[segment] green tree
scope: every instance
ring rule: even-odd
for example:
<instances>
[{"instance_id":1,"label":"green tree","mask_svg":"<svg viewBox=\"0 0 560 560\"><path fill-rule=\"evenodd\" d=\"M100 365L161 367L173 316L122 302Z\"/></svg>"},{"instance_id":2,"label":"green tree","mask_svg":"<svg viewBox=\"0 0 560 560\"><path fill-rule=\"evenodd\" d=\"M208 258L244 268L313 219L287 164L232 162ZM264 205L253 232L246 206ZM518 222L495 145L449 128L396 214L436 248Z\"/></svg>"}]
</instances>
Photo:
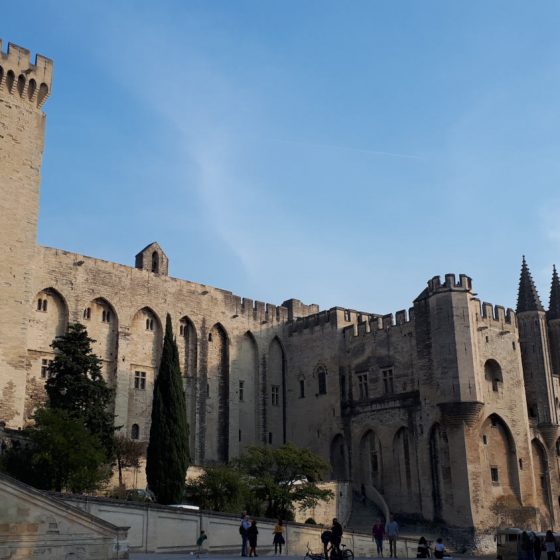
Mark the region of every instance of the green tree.
<instances>
[{"instance_id":1,"label":"green tree","mask_svg":"<svg viewBox=\"0 0 560 560\"><path fill-rule=\"evenodd\" d=\"M45 408L37 411L35 415L35 426L27 430L28 442L25 446L11 449L3 459L3 468L11 475L32 485L45 490L80 492L96 490L110 475L110 470L105 462L105 452L98 438L90 433L81 421L76 419L66 410Z\"/></svg>"},{"instance_id":2,"label":"green tree","mask_svg":"<svg viewBox=\"0 0 560 560\"><path fill-rule=\"evenodd\" d=\"M123 489L123 470L127 468L139 468L142 455L144 450L144 446L141 442L130 439L125 435L121 433L116 434L114 439L115 449L115 457L117 465L119 482L119 489Z\"/></svg>"},{"instance_id":3,"label":"green tree","mask_svg":"<svg viewBox=\"0 0 560 560\"><path fill-rule=\"evenodd\" d=\"M178 349L173 336L171 319L168 313L166 320L166 326L160 367L154 386L150 435L147 453L146 473L149 487L154 493L159 503L168 504L180 502L183 496L186 472L189 464L188 429L185 400L179 363Z\"/></svg>"},{"instance_id":4,"label":"green tree","mask_svg":"<svg viewBox=\"0 0 560 560\"><path fill-rule=\"evenodd\" d=\"M266 503L266 517L290 519L296 506L302 509L313 507L321 500L330 500L334 494L329 490L320 488L317 484L330 467L327 462L307 449L301 448L289 443L278 448L250 446L245 454L237 460L237 467L250 478L251 491L257 498Z\"/></svg>"},{"instance_id":5,"label":"green tree","mask_svg":"<svg viewBox=\"0 0 560 560\"><path fill-rule=\"evenodd\" d=\"M244 480L240 471L228 466L217 466L213 467L208 467L204 473L196 479L187 483L185 489L185 493L188 500L194 502L202 508L214 511L234 513L244 509L245 503L249 490Z\"/></svg>"},{"instance_id":6,"label":"green tree","mask_svg":"<svg viewBox=\"0 0 560 560\"><path fill-rule=\"evenodd\" d=\"M79 323L69 324L66 334L55 339L51 345L56 353L54 360L49 369L50 376L45 385L48 397L48 407L52 409L65 410L75 419L81 419L90 434L98 438L102 445L108 462L112 459L114 450L114 416L112 412L113 392L107 385L102 376L100 359L92 352L91 344L95 341L88 336L86 328Z\"/></svg>"}]
</instances>

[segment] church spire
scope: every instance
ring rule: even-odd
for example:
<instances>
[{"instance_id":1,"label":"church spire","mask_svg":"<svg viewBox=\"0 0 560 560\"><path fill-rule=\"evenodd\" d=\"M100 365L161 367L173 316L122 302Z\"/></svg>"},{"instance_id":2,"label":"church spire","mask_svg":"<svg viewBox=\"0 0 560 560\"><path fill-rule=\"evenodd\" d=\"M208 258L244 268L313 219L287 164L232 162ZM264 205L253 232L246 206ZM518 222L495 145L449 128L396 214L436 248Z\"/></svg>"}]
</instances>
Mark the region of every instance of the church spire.
<instances>
[{"instance_id":1,"label":"church spire","mask_svg":"<svg viewBox=\"0 0 560 560\"><path fill-rule=\"evenodd\" d=\"M527 311L544 311L544 310L530 272L525 260L525 256L523 256L519 286L517 308L517 313Z\"/></svg>"},{"instance_id":2,"label":"church spire","mask_svg":"<svg viewBox=\"0 0 560 560\"><path fill-rule=\"evenodd\" d=\"M548 319L560 319L560 280L555 266L553 264L553 270L551 287L549 304Z\"/></svg>"}]
</instances>

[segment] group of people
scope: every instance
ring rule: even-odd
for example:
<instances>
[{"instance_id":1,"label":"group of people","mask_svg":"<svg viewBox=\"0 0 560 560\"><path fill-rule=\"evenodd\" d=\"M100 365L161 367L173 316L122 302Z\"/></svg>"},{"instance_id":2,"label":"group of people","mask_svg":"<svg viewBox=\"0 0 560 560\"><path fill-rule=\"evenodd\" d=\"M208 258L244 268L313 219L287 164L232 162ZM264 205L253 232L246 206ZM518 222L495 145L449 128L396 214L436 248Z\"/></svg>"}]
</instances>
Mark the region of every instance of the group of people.
<instances>
[{"instance_id":1,"label":"group of people","mask_svg":"<svg viewBox=\"0 0 560 560\"><path fill-rule=\"evenodd\" d=\"M250 556L258 557L257 548L258 532L257 523L255 519L250 521L246 512L242 512L241 521L239 530L242 540L241 555L245 557ZM283 522L280 518L272 531L273 535L273 542L275 549L275 554L282 554L282 547L285 543Z\"/></svg>"},{"instance_id":2,"label":"group of people","mask_svg":"<svg viewBox=\"0 0 560 560\"><path fill-rule=\"evenodd\" d=\"M379 557L383 557L383 547L385 538L386 536L389 543L389 557L393 558L397 558L397 554L396 545L399 532L399 525L391 514L389 521L385 523L380 519L372 526L372 536L373 540L376 544L377 554Z\"/></svg>"},{"instance_id":3,"label":"group of people","mask_svg":"<svg viewBox=\"0 0 560 560\"><path fill-rule=\"evenodd\" d=\"M556 539L552 531L548 529L542 541L533 531L523 531L519 540L518 541L518 560L540 560L543 551L547 553L547 560L557 560L556 550L557 546Z\"/></svg>"},{"instance_id":4,"label":"group of people","mask_svg":"<svg viewBox=\"0 0 560 560\"><path fill-rule=\"evenodd\" d=\"M377 557L384 557L384 541L386 537L389 543L389 558L397 558L397 541L399 534L399 525L392 514L386 524L380 518L372 527L372 539L376 545ZM432 558L432 552L428 542L424 537L420 537L417 549L417 558ZM433 557L437 559L443 559L446 553L442 538L438 538L434 546Z\"/></svg>"}]
</instances>

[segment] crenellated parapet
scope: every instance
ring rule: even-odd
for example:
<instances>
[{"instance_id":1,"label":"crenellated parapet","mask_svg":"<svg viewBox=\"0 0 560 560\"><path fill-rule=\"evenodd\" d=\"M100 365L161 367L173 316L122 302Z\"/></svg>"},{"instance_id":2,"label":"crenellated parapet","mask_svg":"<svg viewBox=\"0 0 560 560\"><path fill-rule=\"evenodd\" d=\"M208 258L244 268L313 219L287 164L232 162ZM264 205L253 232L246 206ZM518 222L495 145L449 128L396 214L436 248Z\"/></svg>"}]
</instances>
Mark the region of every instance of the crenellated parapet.
<instances>
[{"instance_id":1,"label":"crenellated parapet","mask_svg":"<svg viewBox=\"0 0 560 560\"><path fill-rule=\"evenodd\" d=\"M435 276L428 281L428 289L430 293L442 292L451 290L462 291L470 291L472 288L472 279L468 276L464 274L460 274L458 280L456 279L456 275L452 273L449 273L444 275L444 279L443 283L440 276Z\"/></svg>"},{"instance_id":2,"label":"crenellated parapet","mask_svg":"<svg viewBox=\"0 0 560 560\"><path fill-rule=\"evenodd\" d=\"M407 310L400 310L393 314L363 316L355 323L344 328L345 336L347 340L353 338L360 337L381 331L385 332L397 329L400 331L402 327L413 323L414 319L414 309L410 308Z\"/></svg>"},{"instance_id":3,"label":"crenellated parapet","mask_svg":"<svg viewBox=\"0 0 560 560\"><path fill-rule=\"evenodd\" d=\"M31 63L29 50L10 43L8 45L7 52L2 51L2 40L0 40L0 90L8 93L20 99L28 101L33 108L41 108L51 92L53 65L53 61L37 53L34 63Z\"/></svg>"},{"instance_id":4,"label":"crenellated parapet","mask_svg":"<svg viewBox=\"0 0 560 560\"><path fill-rule=\"evenodd\" d=\"M513 309L507 307L507 309L500 305L496 305L486 302L481 302L478 298L474 298L471 300L477 307L477 321L480 328L488 327L499 328L506 331L513 331L517 326L516 314Z\"/></svg>"}]
</instances>

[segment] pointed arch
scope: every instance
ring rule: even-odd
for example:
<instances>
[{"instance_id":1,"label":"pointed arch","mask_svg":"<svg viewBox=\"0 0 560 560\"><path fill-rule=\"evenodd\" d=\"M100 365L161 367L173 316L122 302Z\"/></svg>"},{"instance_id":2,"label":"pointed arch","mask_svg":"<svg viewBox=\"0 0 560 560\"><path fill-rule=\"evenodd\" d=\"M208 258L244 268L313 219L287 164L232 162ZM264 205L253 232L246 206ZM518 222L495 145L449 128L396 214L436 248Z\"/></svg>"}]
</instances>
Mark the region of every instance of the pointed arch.
<instances>
[{"instance_id":1,"label":"pointed arch","mask_svg":"<svg viewBox=\"0 0 560 560\"><path fill-rule=\"evenodd\" d=\"M537 504L542 513L547 517L550 517L551 511L551 497L549 473L549 465L548 456L545 445L536 437L531 442L531 449L533 457L533 461Z\"/></svg>"},{"instance_id":2,"label":"pointed arch","mask_svg":"<svg viewBox=\"0 0 560 560\"><path fill-rule=\"evenodd\" d=\"M206 435L207 448L214 446L214 450L208 449L207 458L225 463L229 460L230 392L230 375L229 338L225 329L221 323L216 323L210 330L208 336L207 404L206 421L207 437Z\"/></svg>"},{"instance_id":3,"label":"pointed arch","mask_svg":"<svg viewBox=\"0 0 560 560\"><path fill-rule=\"evenodd\" d=\"M483 485L489 494L494 494L498 493L505 496L511 495L520 500L520 486L516 446L514 438L510 428L503 418L496 413L492 413L485 419L481 425L479 437L479 447L481 460L482 478Z\"/></svg>"},{"instance_id":4,"label":"pointed arch","mask_svg":"<svg viewBox=\"0 0 560 560\"><path fill-rule=\"evenodd\" d=\"M331 479L334 480L346 481L349 479L348 470L348 455L347 448L344 436L340 433L335 435L331 442L330 449Z\"/></svg>"},{"instance_id":5,"label":"pointed arch","mask_svg":"<svg viewBox=\"0 0 560 560\"><path fill-rule=\"evenodd\" d=\"M383 489L383 462L381 442L379 438L373 429L368 428L361 437L359 446L360 456L360 475L362 483L373 486L382 493Z\"/></svg>"},{"instance_id":6,"label":"pointed arch","mask_svg":"<svg viewBox=\"0 0 560 560\"><path fill-rule=\"evenodd\" d=\"M68 308L66 300L61 293L52 287L48 287L41 290L37 293L32 303L28 333L28 359L27 384L37 387L37 391L27 391L24 409L24 423L30 421L36 407L44 403L46 396L44 389L44 384L49 375L49 368L56 355L51 345L54 339L66 333L69 319Z\"/></svg>"},{"instance_id":7,"label":"pointed arch","mask_svg":"<svg viewBox=\"0 0 560 560\"><path fill-rule=\"evenodd\" d=\"M113 305L106 299L102 297L97 297L90 301L84 308L82 312L82 323L86 326L89 336L96 341L93 344L93 351L102 361L102 367L104 376L112 384L116 382L116 370L118 347L118 327L119 323L117 313Z\"/></svg>"},{"instance_id":8,"label":"pointed arch","mask_svg":"<svg viewBox=\"0 0 560 560\"><path fill-rule=\"evenodd\" d=\"M259 355L257 343L252 331L247 331L240 337L234 364L237 381L237 399L239 403L238 421L239 431L239 445L241 453L248 445L259 444L258 438L260 422L259 375Z\"/></svg>"},{"instance_id":9,"label":"pointed arch","mask_svg":"<svg viewBox=\"0 0 560 560\"><path fill-rule=\"evenodd\" d=\"M193 322L187 315L183 315L179 322L178 334L176 338L179 351L181 369L184 377L196 377L198 364L198 337L197 330Z\"/></svg>"},{"instance_id":10,"label":"pointed arch","mask_svg":"<svg viewBox=\"0 0 560 560\"><path fill-rule=\"evenodd\" d=\"M127 352L130 357L128 413L128 422L137 422L140 427L140 437L145 440L149 432L149 423L146 418L150 419L152 403L154 382L160 362L163 333L162 324L159 317L151 307L145 306L137 310L132 317Z\"/></svg>"},{"instance_id":11,"label":"pointed arch","mask_svg":"<svg viewBox=\"0 0 560 560\"><path fill-rule=\"evenodd\" d=\"M52 287L48 287L38 292L35 297L33 305L35 313L31 314L29 347L38 350L40 349L51 352L50 345L55 337L63 335L66 331L69 317L68 305L66 300L60 292Z\"/></svg>"},{"instance_id":12,"label":"pointed arch","mask_svg":"<svg viewBox=\"0 0 560 560\"><path fill-rule=\"evenodd\" d=\"M200 382L198 374L198 335L197 330L192 320L187 315L183 315L179 322L176 339L178 350L181 370L184 377L187 414L187 418L189 426L189 443L191 451L191 456L194 457L196 443L197 425L197 395L200 390Z\"/></svg>"},{"instance_id":13,"label":"pointed arch","mask_svg":"<svg viewBox=\"0 0 560 560\"><path fill-rule=\"evenodd\" d=\"M434 423L430 431L429 448L432 485L432 493L433 515L433 520L441 520L445 517L444 512L447 501L448 491L451 487L451 473L448 442L446 433L438 423Z\"/></svg>"},{"instance_id":14,"label":"pointed arch","mask_svg":"<svg viewBox=\"0 0 560 560\"><path fill-rule=\"evenodd\" d=\"M402 504L406 504L411 493L412 488L411 459L409 431L406 427L400 427L395 433L393 440L393 464L394 472L396 477L394 491L395 495L400 499Z\"/></svg>"},{"instance_id":15,"label":"pointed arch","mask_svg":"<svg viewBox=\"0 0 560 560\"><path fill-rule=\"evenodd\" d=\"M275 336L269 344L267 365L266 380L263 384L264 394L264 400L267 404L266 411L266 427L264 437L265 442L274 445L279 445L286 442L286 357L284 346L279 337Z\"/></svg>"}]
</instances>

